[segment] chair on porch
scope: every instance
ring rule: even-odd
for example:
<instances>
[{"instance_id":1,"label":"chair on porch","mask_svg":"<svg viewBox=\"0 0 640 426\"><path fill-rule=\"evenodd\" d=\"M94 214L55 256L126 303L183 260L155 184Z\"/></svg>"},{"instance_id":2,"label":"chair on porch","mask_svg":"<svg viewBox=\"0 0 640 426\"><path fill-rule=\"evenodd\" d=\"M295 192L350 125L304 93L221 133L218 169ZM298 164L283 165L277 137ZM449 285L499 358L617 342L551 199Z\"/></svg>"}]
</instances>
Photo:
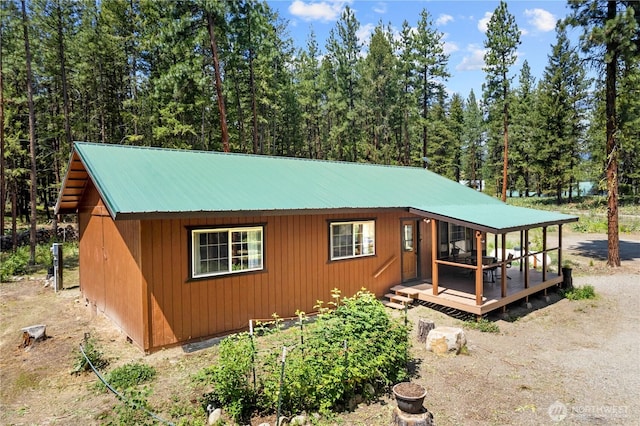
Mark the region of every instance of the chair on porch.
<instances>
[{"instance_id":1,"label":"chair on porch","mask_svg":"<svg viewBox=\"0 0 640 426\"><path fill-rule=\"evenodd\" d=\"M490 278L490 283L495 283L496 281L496 271L498 267L497 265L489 268L483 268L483 275L487 275L488 280ZM494 257L487 256L483 256L482 260L482 264L485 265L490 265L496 263L497 259Z\"/></svg>"},{"instance_id":2,"label":"chair on porch","mask_svg":"<svg viewBox=\"0 0 640 426\"><path fill-rule=\"evenodd\" d=\"M505 261L506 267L507 268L511 268L513 259L514 257L513 253L509 253ZM511 278L508 274L506 275L507 279L511 279ZM495 277L500 279L501 275L499 275ZM500 270L503 268L499 268Z\"/></svg>"}]
</instances>

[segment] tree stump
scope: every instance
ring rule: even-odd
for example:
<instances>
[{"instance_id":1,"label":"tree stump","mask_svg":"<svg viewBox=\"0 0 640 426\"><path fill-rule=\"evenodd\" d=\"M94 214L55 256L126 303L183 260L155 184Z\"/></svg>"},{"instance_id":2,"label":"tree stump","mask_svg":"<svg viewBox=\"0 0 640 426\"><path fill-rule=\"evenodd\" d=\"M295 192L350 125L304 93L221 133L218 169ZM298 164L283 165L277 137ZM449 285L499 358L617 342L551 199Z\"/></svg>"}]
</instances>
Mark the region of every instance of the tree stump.
<instances>
[{"instance_id":1,"label":"tree stump","mask_svg":"<svg viewBox=\"0 0 640 426\"><path fill-rule=\"evenodd\" d=\"M44 340L47 338L46 333L46 325L35 325L23 328L22 329L23 334L22 339L23 339L21 347L25 348L29 346L35 342L40 340Z\"/></svg>"},{"instance_id":2,"label":"tree stump","mask_svg":"<svg viewBox=\"0 0 640 426\"><path fill-rule=\"evenodd\" d=\"M420 318L418 323L418 327L417 338L420 343L425 343L429 332L436 327L434 321L422 318Z\"/></svg>"},{"instance_id":3,"label":"tree stump","mask_svg":"<svg viewBox=\"0 0 640 426\"><path fill-rule=\"evenodd\" d=\"M423 409L423 412L416 414L411 414L404 412L397 407L393 411L391 422L390 424L396 426L435 426L434 418L432 413L425 409Z\"/></svg>"}]
</instances>

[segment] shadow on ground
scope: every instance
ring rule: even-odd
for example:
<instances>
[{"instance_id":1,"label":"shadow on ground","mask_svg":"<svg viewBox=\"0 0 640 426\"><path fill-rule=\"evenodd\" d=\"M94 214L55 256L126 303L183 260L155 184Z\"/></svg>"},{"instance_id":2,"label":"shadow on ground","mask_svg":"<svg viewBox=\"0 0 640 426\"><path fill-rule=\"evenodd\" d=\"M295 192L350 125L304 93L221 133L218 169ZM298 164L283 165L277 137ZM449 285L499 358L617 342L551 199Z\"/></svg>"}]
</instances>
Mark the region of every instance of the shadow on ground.
<instances>
[{"instance_id":1,"label":"shadow on ground","mask_svg":"<svg viewBox=\"0 0 640 426\"><path fill-rule=\"evenodd\" d=\"M606 239L600 240L591 240L579 242L570 248L580 256L591 257L600 260L606 260L608 251L608 243ZM619 245L620 259L622 261L627 261L640 260L640 243L631 241L620 241Z\"/></svg>"}]
</instances>

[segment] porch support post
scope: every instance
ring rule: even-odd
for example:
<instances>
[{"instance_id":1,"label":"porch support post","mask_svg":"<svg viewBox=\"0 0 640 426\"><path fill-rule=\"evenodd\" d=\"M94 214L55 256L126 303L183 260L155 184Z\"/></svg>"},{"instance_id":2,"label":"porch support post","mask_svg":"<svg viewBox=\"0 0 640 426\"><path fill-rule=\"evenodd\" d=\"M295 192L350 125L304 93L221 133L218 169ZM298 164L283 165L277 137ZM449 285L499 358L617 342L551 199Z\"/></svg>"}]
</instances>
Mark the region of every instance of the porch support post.
<instances>
[{"instance_id":1,"label":"porch support post","mask_svg":"<svg viewBox=\"0 0 640 426\"><path fill-rule=\"evenodd\" d=\"M531 260L529 258L529 234L528 229L524 231L524 251L525 255L524 262L524 285L525 289L529 287L529 264Z\"/></svg>"},{"instance_id":2,"label":"porch support post","mask_svg":"<svg viewBox=\"0 0 640 426\"><path fill-rule=\"evenodd\" d=\"M520 255L522 256L524 252L524 241L523 234L524 234L522 230L521 229L519 233L520 235ZM521 273L523 270L523 265L524 259L520 259L522 260L519 263L519 267Z\"/></svg>"},{"instance_id":3,"label":"porch support post","mask_svg":"<svg viewBox=\"0 0 640 426\"><path fill-rule=\"evenodd\" d=\"M562 224L558 224L558 263L557 272L558 276L562 275Z\"/></svg>"},{"instance_id":4,"label":"porch support post","mask_svg":"<svg viewBox=\"0 0 640 426\"><path fill-rule=\"evenodd\" d=\"M482 305L483 287L483 270L482 255L483 257L482 248L482 231L475 231L476 243L477 250L476 251L476 268L475 279L476 287L475 291L476 295L476 305Z\"/></svg>"},{"instance_id":5,"label":"porch support post","mask_svg":"<svg viewBox=\"0 0 640 426\"><path fill-rule=\"evenodd\" d=\"M507 296L507 266L505 261L506 259L506 233L503 232L501 242L501 258L502 262L501 267L501 295L503 298Z\"/></svg>"},{"instance_id":6,"label":"porch support post","mask_svg":"<svg viewBox=\"0 0 640 426\"><path fill-rule=\"evenodd\" d=\"M439 249L437 243L437 239L438 221L434 219L431 219L431 251L432 257L432 287L433 295L436 296L439 294L438 287L439 272L438 267L438 263L436 262Z\"/></svg>"},{"instance_id":7,"label":"porch support post","mask_svg":"<svg viewBox=\"0 0 640 426\"><path fill-rule=\"evenodd\" d=\"M547 279L546 274L547 270L547 266L548 266L546 261L547 257L547 226L543 227L543 240L542 242L543 246L542 269L543 267L542 274L542 282L546 282Z\"/></svg>"}]
</instances>

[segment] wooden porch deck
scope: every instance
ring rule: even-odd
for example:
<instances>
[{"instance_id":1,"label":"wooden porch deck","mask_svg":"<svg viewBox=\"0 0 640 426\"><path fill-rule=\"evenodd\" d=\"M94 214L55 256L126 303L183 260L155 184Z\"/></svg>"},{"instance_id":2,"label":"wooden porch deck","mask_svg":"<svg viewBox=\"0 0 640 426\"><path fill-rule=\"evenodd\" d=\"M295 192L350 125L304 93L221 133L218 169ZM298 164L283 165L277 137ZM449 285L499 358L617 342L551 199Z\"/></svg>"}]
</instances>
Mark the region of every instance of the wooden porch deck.
<instances>
[{"instance_id":1,"label":"wooden porch deck","mask_svg":"<svg viewBox=\"0 0 640 426\"><path fill-rule=\"evenodd\" d=\"M534 269L529 269L529 287L525 289L525 273L516 267L507 269L507 276L511 278L506 280L507 292L505 297L501 297L501 276L496 277L496 283L485 281L483 285L482 303L477 306L476 301L474 276L467 271L454 267L440 266L439 282L437 295L433 295L433 288L430 280L401 284L390 289L397 294L406 295L419 300L459 310L477 315L482 315L505 306L563 282L563 277L555 272L546 272L546 281L542 280L542 272Z\"/></svg>"}]
</instances>

